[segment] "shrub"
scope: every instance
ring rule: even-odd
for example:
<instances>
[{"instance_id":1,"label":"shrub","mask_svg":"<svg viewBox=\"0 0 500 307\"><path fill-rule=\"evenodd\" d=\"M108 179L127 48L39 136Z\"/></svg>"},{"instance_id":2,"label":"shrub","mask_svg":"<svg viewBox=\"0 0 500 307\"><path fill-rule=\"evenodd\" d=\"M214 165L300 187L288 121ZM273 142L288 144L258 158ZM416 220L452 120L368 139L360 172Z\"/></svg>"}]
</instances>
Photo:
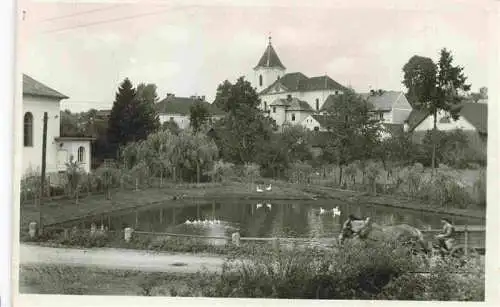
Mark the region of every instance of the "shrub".
<instances>
[{"instance_id":1,"label":"shrub","mask_svg":"<svg viewBox=\"0 0 500 307\"><path fill-rule=\"evenodd\" d=\"M234 164L230 163L227 163L221 160L215 162L211 170L207 173L212 179L212 181L219 182L223 182L228 181L236 176L236 172L234 168Z\"/></svg>"}]
</instances>

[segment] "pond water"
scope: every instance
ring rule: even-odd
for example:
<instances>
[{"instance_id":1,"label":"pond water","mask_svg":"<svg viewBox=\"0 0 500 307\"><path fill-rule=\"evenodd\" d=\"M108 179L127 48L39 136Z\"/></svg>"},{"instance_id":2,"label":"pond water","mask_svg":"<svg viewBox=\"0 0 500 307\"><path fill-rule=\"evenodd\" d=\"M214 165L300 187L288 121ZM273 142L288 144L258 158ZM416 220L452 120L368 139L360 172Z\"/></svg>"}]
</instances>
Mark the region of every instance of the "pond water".
<instances>
[{"instance_id":1,"label":"pond water","mask_svg":"<svg viewBox=\"0 0 500 307\"><path fill-rule=\"evenodd\" d=\"M366 204L346 204L339 201L329 200L303 201L271 201L226 200L210 202L193 201L191 204L181 203L174 201L164 205L117 212L109 214L98 215L77 221L64 223L63 227L71 227L75 226L89 228L92 223L105 226L110 230L122 230L126 227L131 227L139 231L176 233L181 234L192 234L208 236L230 236L234 231L239 231L242 237L285 237L316 238L336 236L339 232L342 224L350 213L354 214L360 217L371 217L377 224L386 225L405 223L422 229L439 228L441 215L433 213ZM484 225L483 219L448 216L457 225Z\"/></svg>"}]
</instances>

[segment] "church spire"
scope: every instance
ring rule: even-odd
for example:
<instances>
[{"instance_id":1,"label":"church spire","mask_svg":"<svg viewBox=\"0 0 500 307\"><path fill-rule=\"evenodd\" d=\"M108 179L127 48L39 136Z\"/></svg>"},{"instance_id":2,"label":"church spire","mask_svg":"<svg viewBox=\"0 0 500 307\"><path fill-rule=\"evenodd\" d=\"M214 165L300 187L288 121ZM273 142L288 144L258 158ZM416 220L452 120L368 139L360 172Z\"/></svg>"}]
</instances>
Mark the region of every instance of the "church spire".
<instances>
[{"instance_id":1,"label":"church spire","mask_svg":"<svg viewBox=\"0 0 500 307\"><path fill-rule=\"evenodd\" d=\"M271 39L272 40L271 34L269 34L268 39L269 40L268 45L257 65L254 69L261 67L268 68L273 68L286 69L282 63L281 62L277 54L272 45Z\"/></svg>"}]
</instances>

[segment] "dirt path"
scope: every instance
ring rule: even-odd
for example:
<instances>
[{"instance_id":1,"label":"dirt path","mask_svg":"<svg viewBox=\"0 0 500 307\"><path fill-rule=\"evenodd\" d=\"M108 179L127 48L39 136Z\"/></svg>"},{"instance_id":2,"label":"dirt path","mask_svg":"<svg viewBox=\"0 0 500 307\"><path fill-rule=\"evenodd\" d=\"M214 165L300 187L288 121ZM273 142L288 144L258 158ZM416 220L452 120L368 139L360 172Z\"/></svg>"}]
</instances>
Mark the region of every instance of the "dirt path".
<instances>
[{"instance_id":1,"label":"dirt path","mask_svg":"<svg viewBox=\"0 0 500 307\"><path fill-rule=\"evenodd\" d=\"M58 248L45 247L34 245L20 244L20 265L29 264L60 264L67 265L99 267L109 269L113 269L136 270L154 272L165 272L194 273L204 268L212 272L219 271L224 261L224 257L202 255L182 254L172 254L133 250L104 248L106 249L80 249Z\"/></svg>"}]
</instances>

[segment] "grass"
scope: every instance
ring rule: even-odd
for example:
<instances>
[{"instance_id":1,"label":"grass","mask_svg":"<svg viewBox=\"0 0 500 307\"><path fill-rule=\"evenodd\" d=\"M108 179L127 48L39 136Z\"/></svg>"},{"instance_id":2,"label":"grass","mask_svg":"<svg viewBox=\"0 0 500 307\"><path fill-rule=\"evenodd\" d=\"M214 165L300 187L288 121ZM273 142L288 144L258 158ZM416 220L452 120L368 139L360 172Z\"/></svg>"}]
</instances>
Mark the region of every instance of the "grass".
<instances>
[{"instance_id":1,"label":"grass","mask_svg":"<svg viewBox=\"0 0 500 307\"><path fill-rule=\"evenodd\" d=\"M20 293L33 294L63 294L86 295L124 295L153 296L157 295L166 296L195 296L198 294L190 290L199 285L203 285L204 281L199 278L200 274L161 273L153 272L142 272L138 270L112 270L96 268L73 266L51 265L21 265L20 270L19 289Z\"/></svg>"},{"instance_id":2,"label":"grass","mask_svg":"<svg viewBox=\"0 0 500 307\"><path fill-rule=\"evenodd\" d=\"M460 268L453 262L443 262L431 267L430 272L425 274L420 273L422 262L418 257L412 257L410 251L404 248L388 248L388 246L366 246L348 243L345 248L334 251L323 251L315 249L286 251L271 251L267 249L258 249L246 261L236 264L233 257L227 259L220 273L201 271L194 274L166 273L152 273L128 270L112 270L87 267L52 265L23 265L20 269L20 293L60 294L115 295L232 297L306 299L371 299L394 300L443 300L480 301L484 300L484 268L477 264L471 262Z\"/></svg>"}]
</instances>

